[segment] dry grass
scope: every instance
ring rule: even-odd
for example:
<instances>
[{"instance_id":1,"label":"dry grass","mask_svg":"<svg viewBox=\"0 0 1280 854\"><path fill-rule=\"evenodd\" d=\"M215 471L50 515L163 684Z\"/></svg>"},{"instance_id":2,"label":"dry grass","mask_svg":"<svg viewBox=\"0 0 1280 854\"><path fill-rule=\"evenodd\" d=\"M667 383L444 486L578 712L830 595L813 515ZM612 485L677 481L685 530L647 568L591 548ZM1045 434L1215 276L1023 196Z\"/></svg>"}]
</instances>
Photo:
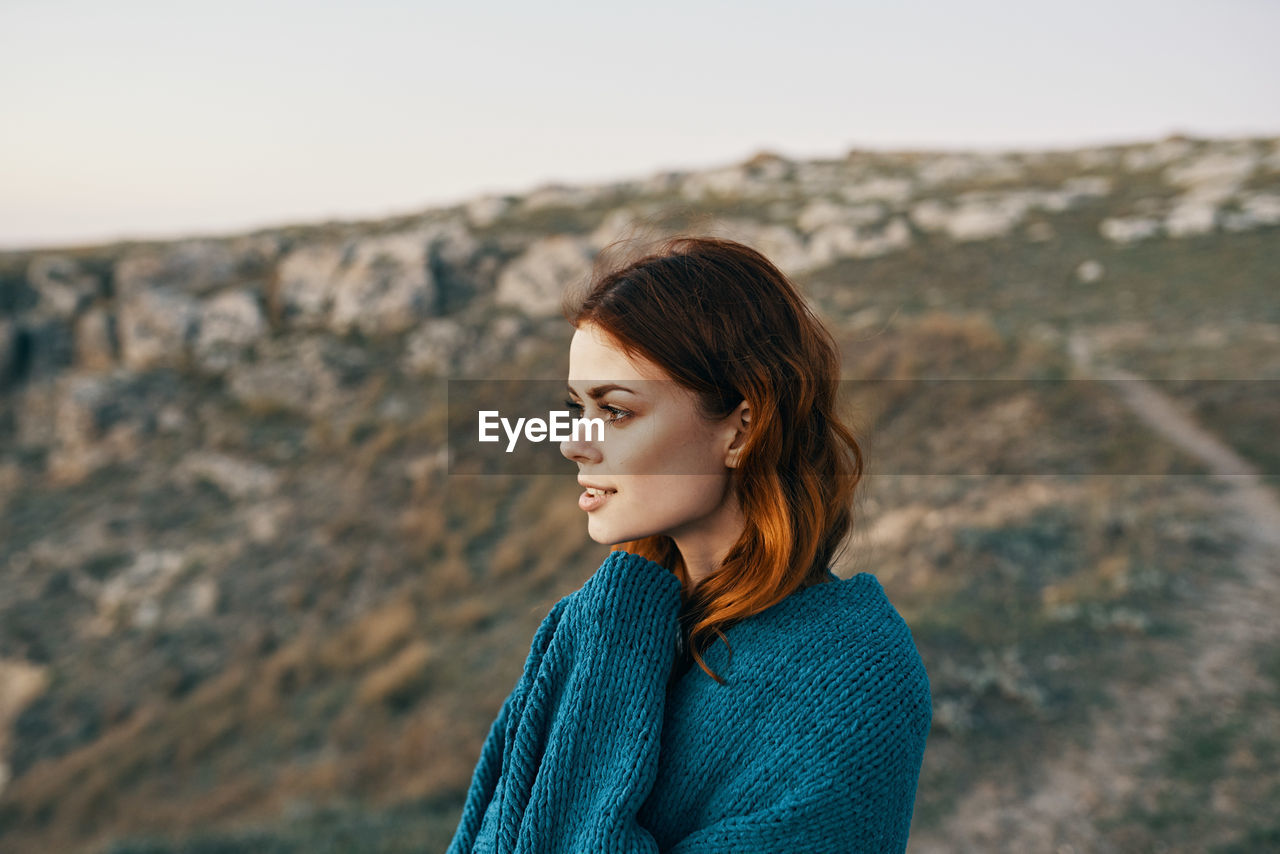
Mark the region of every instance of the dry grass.
<instances>
[{"instance_id":1,"label":"dry grass","mask_svg":"<svg viewBox=\"0 0 1280 854\"><path fill-rule=\"evenodd\" d=\"M403 707L414 702L430 683L430 666L439 655L437 648L422 640L415 640L400 650L396 655L361 679L356 692L357 701L363 705L392 704Z\"/></svg>"}]
</instances>

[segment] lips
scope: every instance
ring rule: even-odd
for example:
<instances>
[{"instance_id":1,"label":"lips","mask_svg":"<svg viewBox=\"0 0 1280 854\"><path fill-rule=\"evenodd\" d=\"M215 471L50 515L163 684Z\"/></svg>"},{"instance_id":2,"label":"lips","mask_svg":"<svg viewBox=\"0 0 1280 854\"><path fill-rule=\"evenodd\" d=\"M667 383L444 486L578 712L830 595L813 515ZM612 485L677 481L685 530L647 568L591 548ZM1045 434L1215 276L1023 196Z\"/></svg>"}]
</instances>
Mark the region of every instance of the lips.
<instances>
[{"instance_id":1,"label":"lips","mask_svg":"<svg viewBox=\"0 0 1280 854\"><path fill-rule=\"evenodd\" d=\"M596 485L587 484L580 481L580 484L584 486L584 492L580 495L578 503L580 508L588 513L600 508L606 504L612 495L616 494L616 490Z\"/></svg>"}]
</instances>

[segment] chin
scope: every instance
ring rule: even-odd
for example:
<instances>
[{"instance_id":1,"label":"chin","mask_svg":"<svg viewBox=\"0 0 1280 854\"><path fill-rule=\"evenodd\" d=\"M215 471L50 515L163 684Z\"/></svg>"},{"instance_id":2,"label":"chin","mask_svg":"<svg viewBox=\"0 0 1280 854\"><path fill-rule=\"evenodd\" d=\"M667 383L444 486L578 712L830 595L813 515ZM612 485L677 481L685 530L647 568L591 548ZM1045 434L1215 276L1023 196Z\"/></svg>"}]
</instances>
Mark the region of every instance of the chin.
<instances>
[{"instance_id":1,"label":"chin","mask_svg":"<svg viewBox=\"0 0 1280 854\"><path fill-rule=\"evenodd\" d=\"M603 525L597 525L589 521L588 526L588 535L592 540L601 545L614 545L642 538L645 534L634 535Z\"/></svg>"},{"instance_id":2,"label":"chin","mask_svg":"<svg viewBox=\"0 0 1280 854\"><path fill-rule=\"evenodd\" d=\"M601 545L613 545L617 543L626 541L626 538L620 537L609 531L605 530L588 525L588 535L592 540Z\"/></svg>"}]
</instances>

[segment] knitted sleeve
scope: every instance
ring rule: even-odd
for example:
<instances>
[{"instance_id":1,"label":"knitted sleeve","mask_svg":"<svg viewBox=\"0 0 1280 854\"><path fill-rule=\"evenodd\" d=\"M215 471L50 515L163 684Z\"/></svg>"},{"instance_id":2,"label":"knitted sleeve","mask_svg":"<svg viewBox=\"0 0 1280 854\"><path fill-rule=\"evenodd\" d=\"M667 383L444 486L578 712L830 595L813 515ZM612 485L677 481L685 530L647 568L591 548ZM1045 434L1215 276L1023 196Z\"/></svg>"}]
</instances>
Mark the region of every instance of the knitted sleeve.
<instances>
[{"instance_id":1,"label":"knitted sleeve","mask_svg":"<svg viewBox=\"0 0 1280 854\"><path fill-rule=\"evenodd\" d=\"M458 827L447 854L466 854L473 850L483 816L494 795L504 755L505 732L516 695L514 690L505 701L489 730L470 784Z\"/></svg>"},{"instance_id":2,"label":"knitted sleeve","mask_svg":"<svg viewBox=\"0 0 1280 854\"><path fill-rule=\"evenodd\" d=\"M796 739L794 759L784 773L793 782L783 795L755 810L710 824L681 839L668 854L747 854L766 850L775 854L844 854L848 852L905 852L932 713L929 679L910 640L877 651L850 684L847 696L869 698L838 714L835 706L812 709L819 722L806 736Z\"/></svg>"},{"instance_id":3,"label":"knitted sleeve","mask_svg":"<svg viewBox=\"0 0 1280 854\"><path fill-rule=\"evenodd\" d=\"M498 787L503 769L511 767L512 758L509 748L515 723L525 707L532 684L547 652L570 598L564 597L556 603L535 632L522 676L504 702L489 730L470 784L461 818L446 854L470 854L483 850L493 850L492 840L486 840L487 845L477 843L480 836L482 819L496 796L501 799Z\"/></svg>"},{"instance_id":4,"label":"knitted sleeve","mask_svg":"<svg viewBox=\"0 0 1280 854\"><path fill-rule=\"evenodd\" d=\"M522 854L565 852L658 852L654 838L636 822L636 815L656 780L666 682L673 663L679 629L680 581L661 565L627 552L613 550L583 587L557 605L559 620L539 628L543 651L535 644L519 685L491 730L495 743L492 752L482 753L471 791L494 787L489 816L473 817L482 807L467 813L449 852L495 851ZM468 818L481 823L473 841L466 833Z\"/></svg>"}]
</instances>

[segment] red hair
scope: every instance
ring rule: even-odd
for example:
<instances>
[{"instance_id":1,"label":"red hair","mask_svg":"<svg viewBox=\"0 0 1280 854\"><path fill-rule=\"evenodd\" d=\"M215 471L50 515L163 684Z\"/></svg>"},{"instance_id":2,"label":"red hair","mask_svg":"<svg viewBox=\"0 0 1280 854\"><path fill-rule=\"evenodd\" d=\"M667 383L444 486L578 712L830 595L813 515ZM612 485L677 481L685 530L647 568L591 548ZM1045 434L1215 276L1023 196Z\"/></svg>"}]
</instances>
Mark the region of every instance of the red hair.
<instances>
[{"instance_id":1,"label":"red hair","mask_svg":"<svg viewBox=\"0 0 1280 854\"><path fill-rule=\"evenodd\" d=\"M797 590L822 581L852 524L854 491L863 474L863 454L852 432L835 412L840 370L839 347L785 274L758 251L732 240L688 236L667 239L638 259L616 267L601 253L583 294L567 296L563 314L576 327L589 322L608 334L629 357L638 353L663 369L675 382L695 393L705 417L723 418L745 399L753 415L732 486L745 517L745 528L717 568L690 592L690 577L674 541L666 535L654 535L614 546L658 562L678 575L683 585L680 619L685 652L677 674L690 665L689 655L718 683L726 682L710 670L701 654L716 634L729 645L721 629L769 608Z\"/></svg>"}]
</instances>

